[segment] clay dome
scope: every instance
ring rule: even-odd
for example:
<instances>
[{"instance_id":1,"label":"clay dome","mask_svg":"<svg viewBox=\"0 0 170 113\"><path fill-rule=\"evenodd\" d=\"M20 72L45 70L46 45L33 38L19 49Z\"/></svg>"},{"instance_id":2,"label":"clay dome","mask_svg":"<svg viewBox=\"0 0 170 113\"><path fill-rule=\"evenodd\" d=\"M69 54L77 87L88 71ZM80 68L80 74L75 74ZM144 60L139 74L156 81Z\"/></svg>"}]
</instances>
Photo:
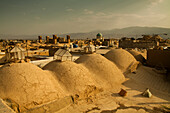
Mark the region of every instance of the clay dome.
<instances>
[{"instance_id":1,"label":"clay dome","mask_svg":"<svg viewBox=\"0 0 170 113\"><path fill-rule=\"evenodd\" d=\"M5 99L10 99L13 101L14 101L20 105L21 109L24 108L25 108L29 109L35 107L35 106L52 100L65 96L64 94L65 94L63 90L60 88L58 83L58 87L56 82L54 79L50 74L50 73L44 71L40 68L32 64L28 63L16 63L12 64L4 65L4 66L0 68L0 98Z\"/></svg>"},{"instance_id":2,"label":"clay dome","mask_svg":"<svg viewBox=\"0 0 170 113\"><path fill-rule=\"evenodd\" d=\"M53 72L57 79L59 79L60 82L65 89L72 94L79 92L83 90L84 90L87 85L96 85L94 80L91 78L91 74L84 66L77 64L74 62L69 61L61 62L53 61L47 64L47 65L43 67L44 70L48 70L52 72Z\"/></svg>"},{"instance_id":3,"label":"clay dome","mask_svg":"<svg viewBox=\"0 0 170 113\"><path fill-rule=\"evenodd\" d=\"M125 79L123 74L122 73L115 64L107 59L101 55L97 54L86 54L82 56L75 61L76 63L84 65L92 74L93 72L93 77L97 83L101 85L101 87L106 88L111 87L113 88L111 89L115 89L113 87L116 87L115 83L116 85L117 83L117 86L122 83Z\"/></svg>"},{"instance_id":4,"label":"clay dome","mask_svg":"<svg viewBox=\"0 0 170 113\"><path fill-rule=\"evenodd\" d=\"M128 50L128 52L134 56L136 60L142 62L140 63L144 63L146 60L144 57L143 53L133 50Z\"/></svg>"},{"instance_id":5,"label":"clay dome","mask_svg":"<svg viewBox=\"0 0 170 113\"><path fill-rule=\"evenodd\" d=\"M113 49L111 50L104 55L105 57L116 64L117 66L123 73L128 71L131 65L132 65L136 62L137 62L135 58L130 53L123 49Z\"/></svg>"}]
</instances>

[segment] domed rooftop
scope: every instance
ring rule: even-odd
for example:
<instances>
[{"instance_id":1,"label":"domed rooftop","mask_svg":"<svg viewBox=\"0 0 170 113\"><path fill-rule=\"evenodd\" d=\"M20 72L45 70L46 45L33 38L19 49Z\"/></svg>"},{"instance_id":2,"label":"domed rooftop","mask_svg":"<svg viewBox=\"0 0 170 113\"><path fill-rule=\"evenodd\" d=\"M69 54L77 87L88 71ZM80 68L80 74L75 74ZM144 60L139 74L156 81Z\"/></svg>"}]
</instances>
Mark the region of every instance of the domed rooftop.
<instances>
[{"instance_id":1,"label":"domed rooftop","mask_svg":"<svg viewBox=\"0 0 170 113\"><path fill-rule=\"evenodd\" d=\"M128 50L128 52L134 56L136 60L142 62L140 63L145 63L143 62L147 60L145 59L143 54L144 53L142 53L138 51L132 50Z\"/></svg>"},{"instance_id":2,"label":"domed rooftop","mask_svg":"<svg viewBox=\"0 0 170 113\"><path fill-rule=\"evenodd\" d=\"M135 58L130 53L123 49L113 49L111 50L104 55L105 57L116 64L117 66L123 73L129 70L130 66L132 66L132 64L137 62Z\"/></svg>"},{"instance_id":3,"label":"domed rooftop","mask_svg":"<svg viewBox=\"0 0 170 113\"><path fill-rule=\"evenodd\" d=\"M62 85L66 90L72 94L82 91L86 88L87 85L96 85L95 81L91 78L91 74L83 65L77 64L74 62L69 61L61 62L54 61L47 64L47 65L43 67L44 70L48 70L54 73L56 77L57 78L59 79Z\"/></svg>"},{"instance_id":4,"label":"domed rooftop","mask_svg":"<svg viewBox=\"0 0 170 113\"><path fill-rule=\"evenodd\" d=\"M4 66L0 68L0 98L5 99L10 99L20 105L22 112L23 110L22 108L26 108L29 109L35 107L36 105L44 103L61 97L61 98L65 96L65 92L59 87L59 83L57 86L57 81L55 81L51 74L32 64L28 63L16 63L12 64L9 64Z\"/></svg>"},{"instance_id":5,"label":"domed rooftop","mask_svg":"<svg viewBox=\"0 0 170 113\"><path fill-rule=\"evenodd\" d=\"M102 38L102 34L100 33L99 33L95 36L101 36Z\"/></svg>"},{"instance_id":6,"label":"domed rooftop","mask_svg":"<svg viewBox=\"0 0 170 113\"><path fill-rule=\"evenodd\" d=\"M82 56L75 61L76 63L84 65L92 74L93 72L93 75L92 75L95 80L99 84L104 88L108 88L112 87L113 88L111 89L115 89L113 87L117 86L119 86L119 84L121 84L124 80L125 79L123 74L122 73L115 64L107 59L101 55L97 54L86 54ZM115 85L116 84L118 85Z\"/></svg>"}]
</instances>

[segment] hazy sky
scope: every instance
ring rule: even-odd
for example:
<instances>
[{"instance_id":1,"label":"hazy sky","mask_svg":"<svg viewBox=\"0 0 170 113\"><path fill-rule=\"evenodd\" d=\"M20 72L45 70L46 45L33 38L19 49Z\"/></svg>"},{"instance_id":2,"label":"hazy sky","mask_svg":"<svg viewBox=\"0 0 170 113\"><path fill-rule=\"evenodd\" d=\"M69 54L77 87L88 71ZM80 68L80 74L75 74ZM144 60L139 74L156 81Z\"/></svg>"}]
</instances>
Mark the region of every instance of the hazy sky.
<instances>
[{"instance_id":1,"label":"hazy sky","mask_svg":"<svg viewBox=\"0 0 170 113\"><path fill-rule=\"evenodd\" d=\"M34 34L57 33L80 32L86 32L96 30L103 30L133 26L149 26L166 27L170 28L170 0L0 0L0 34Z\"/></svg>"}]
</instances>

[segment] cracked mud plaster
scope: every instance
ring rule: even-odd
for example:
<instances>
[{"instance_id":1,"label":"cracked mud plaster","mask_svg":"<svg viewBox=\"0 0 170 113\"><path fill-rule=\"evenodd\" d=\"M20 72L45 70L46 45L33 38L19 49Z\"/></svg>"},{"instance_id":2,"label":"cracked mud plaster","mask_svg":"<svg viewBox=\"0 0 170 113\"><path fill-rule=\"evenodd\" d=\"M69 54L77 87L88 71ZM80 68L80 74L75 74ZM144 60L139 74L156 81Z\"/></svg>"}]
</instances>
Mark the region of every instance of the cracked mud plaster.
<instances>
[{"instance_id":1,"label":"cracked mud plaster","mask_svg":"<svg viewBox=\"0 0 170 113\"><path fill-rule=\"evenodd\" d=\"M65 95L64 90L63 92L62 88L58 88L54 85L57 85L57 80L55 84L54 83L55 80L51 80L54 79L51 74L48 74L45 72L40 68L32 64L28 63L15 63L15 64L8 66L10 65L6 65L0 68L0 96L2 99L9 98L13 100L23 108L29 109L37 105L56 99L60 97L64 97Z\"/></svg>"}]
</instances>

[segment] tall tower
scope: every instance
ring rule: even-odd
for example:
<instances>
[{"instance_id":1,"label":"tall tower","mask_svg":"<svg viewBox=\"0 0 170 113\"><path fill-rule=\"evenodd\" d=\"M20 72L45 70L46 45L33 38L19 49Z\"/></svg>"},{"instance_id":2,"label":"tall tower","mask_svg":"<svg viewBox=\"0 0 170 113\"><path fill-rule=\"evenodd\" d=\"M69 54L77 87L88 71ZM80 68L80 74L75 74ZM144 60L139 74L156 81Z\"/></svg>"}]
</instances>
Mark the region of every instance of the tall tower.
<instances>
[{"instance_id":1,"label":"tall tower","mask_svg":"<svg viewBox=\"0 0 170 113\"><path fill-rule=\"evenodd\" d=\"M59 37L57 37L57 42L60 42L61 40L61 38Z\"/></svg>"},{"instance_id":2,"label":"tall tower","mask_svg":"<svg viewBox=\"0 0 170 113\"><path fill-rule=\"evenodd\" d=\"M38 36L39 42L40 43L42 43L42 36Z\"/></svg>"},{"instance_id":3,"label":"tall tower","mask_svg":"<svg viewBox=\"0 0 170 113\"><path fill-rule=\"evenodd\" d=\"M58 39L57 35L53 35L53 44L56 44L57 42L57 37Z\"/></svg>"},{"instance_id":4,"label":"tall tower","mask_svg":"<svg viewBox=\"0 0 170 113\"><path fill-rule=\"evenodd\" d=\"M67 35L67 43L71 44L70 43L70 35Z\"/></svg>"},{"instance_id":5,"label":"tall tower","mask_svg":"<svg viewBox=\"0 0 170 113\"><path fill-rule=\"evenodd\" d=\"M46 43L49 43L49 36L46 36Z\"/></svg>"}]
</instances>

